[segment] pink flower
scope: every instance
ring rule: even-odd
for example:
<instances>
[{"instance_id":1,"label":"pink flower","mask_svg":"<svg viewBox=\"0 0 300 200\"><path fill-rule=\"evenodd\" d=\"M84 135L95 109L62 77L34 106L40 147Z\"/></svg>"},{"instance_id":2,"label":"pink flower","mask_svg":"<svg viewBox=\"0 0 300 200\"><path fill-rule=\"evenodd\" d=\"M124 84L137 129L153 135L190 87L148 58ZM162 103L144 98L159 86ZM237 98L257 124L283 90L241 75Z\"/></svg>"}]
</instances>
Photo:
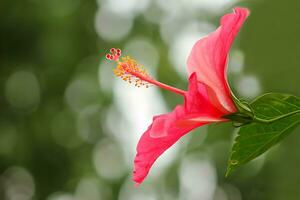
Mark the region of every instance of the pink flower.
<instances>
[{"instance_id":1,"label":"pink flower","mask_svg":"<svg viewBox=\"0 0 300 200\"><path fill-rule=\"evenodd\" d=\"M222 17L220 27L215 31L204 38L196 42L188 58L187 66L189 77L189 84L188 91L184 91L159 82L151 78L141 65L134 60L128 57L124 57L119 61L121 50L111 49L111 53L106 56L108 60L114 60L118 63L117 67L114 71L116 75L126 81L135 83L135 85L148 87L151 84L161 87L184 97L184 104L176 106L174 110L170 113L160 115L153 117L153 122L139 140L137 147L137 153L134 162L133 180L138 184L142 183L156 159L182 137L190 131L198 127L209 123L226 121L228 120L221 117L238 111L232 99L231 91L228 84L226 74L228 54L232 43L237 33L249 14L248 10L244 8L235 8L233 13L227 14Z\"/></svg>"}]
</instances>

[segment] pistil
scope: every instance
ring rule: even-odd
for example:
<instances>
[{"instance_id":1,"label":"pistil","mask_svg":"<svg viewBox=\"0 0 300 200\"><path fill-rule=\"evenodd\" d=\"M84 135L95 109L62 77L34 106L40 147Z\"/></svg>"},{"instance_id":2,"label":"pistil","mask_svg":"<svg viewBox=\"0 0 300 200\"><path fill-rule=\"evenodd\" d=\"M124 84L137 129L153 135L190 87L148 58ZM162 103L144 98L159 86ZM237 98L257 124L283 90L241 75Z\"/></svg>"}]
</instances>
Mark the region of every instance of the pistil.
<instances>
[{"instance_id":1,"label":"pistil","mask_svg":"<svg viewBox=\"0 0 300 200\"><path fill-rule=\"evenodd\" d=\"M111 54L107 54L106 57L109 60L113 60L117 62L117 66L114 70L114 74L117 76L130 83L134 83L137 87L145 86L147 88L151 85L155 85L159 87L180 95L184 96L186 92L186 91L176 88L160 82L156 80L151 77L150 76L143 66L138 63L133 59L127 56L126 57L122 57L121 60L119 59L121 55L121 51L122 50L113 48L110 50Z\"/></svg>"}]
</instances>

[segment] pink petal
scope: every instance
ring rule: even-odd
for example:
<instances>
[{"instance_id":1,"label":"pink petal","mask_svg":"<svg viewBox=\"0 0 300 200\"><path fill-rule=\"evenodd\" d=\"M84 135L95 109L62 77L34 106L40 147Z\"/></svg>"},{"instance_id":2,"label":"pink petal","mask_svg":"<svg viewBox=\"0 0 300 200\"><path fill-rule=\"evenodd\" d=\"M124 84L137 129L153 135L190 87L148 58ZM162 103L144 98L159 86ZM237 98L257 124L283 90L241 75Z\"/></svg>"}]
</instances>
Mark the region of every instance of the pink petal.
<instances>
[{"instance_id":1,"label":"pink petal","mask_svg":"<svg viewBox=\"0 0 300 200\"><path fill-rule=\"evenodd\" d=\"M148 129L142 136L139 141L137 148L137 153L134 161L134 165L133 180L138 184L142 183L145 178L149 172L149 171L153 164L159 156L169 148L176 142L184 135L193 129L204 124L198 122L191 125L179 126L171 126L166 130L161 131L167 131L167 133L164 133L164 137L152 137L150 134L153 127L157 120L160 120L161 116L159 116L154 118L153 123ZM177 106L172 113L174 115L178 114L182 112L184 108L181 106Z\"/></svg>"},{"instance_id":2,"label":"pink petal","mask_svg":"<svg viewBox=\"0 0 300 200\"><path fill-rule=\"evenodd\" d=\"M185 96L185 104L178 106L170 113L154 117L152 125L148 129L142 136L137 147L137 153L134 162L134 168L133 179L138 185L144 180L153 164L157 158L183 136L193 129L208 123L219 121L224 121L221 119L222 113L217 110L210 102L208 98L208 94L204 85L198 82L196 74L195 73L190 76L189 83L189 90Z\"/></svg>"},{"instance_id":3,"label":"pink petal","mask_svg":"<svg viewBox=\"0 0 300 200\"><path fill-rule=\"evenodd\" d=\"M236 109L231 97L231 92L227 82L226 69L227 71L227 60L231 44L239 31L242 25L246 19L249 13L248 9L242 8L235 8L233 13L227 14L222 17L221 22L221 26L214 32L210 34L204 38L199 40L193 47L188 59L187 64L188 71L190 75L194 72L196 72L198 80L206 85L209 98L212 103L219 110L225 114L235 112Z\"/></svg>"}]
</instances>

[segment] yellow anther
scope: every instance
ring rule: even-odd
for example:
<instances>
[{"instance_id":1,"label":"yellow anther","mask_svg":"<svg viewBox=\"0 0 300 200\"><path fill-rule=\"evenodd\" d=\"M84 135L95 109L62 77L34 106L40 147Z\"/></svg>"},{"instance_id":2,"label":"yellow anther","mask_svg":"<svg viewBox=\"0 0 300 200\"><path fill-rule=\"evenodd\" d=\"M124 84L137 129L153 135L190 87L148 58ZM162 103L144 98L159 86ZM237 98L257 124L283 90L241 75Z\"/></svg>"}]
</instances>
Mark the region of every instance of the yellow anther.
<instances>
[{"instance_id":1,"label":"yellow anther","mask_svg":"<svg viewBox=\"0 0 300 200\"><path fill-rule=\"evenodd\" d=\"M130 83L134 82L135 86L139 87L144 86L147 88L149 87L149 83L145 82L145 79L151 79L149 75L143 66L138 63L133 59L128 56L121 58L121 62L120 60L117 61L117 65L115 69L113 71L116 76L121 78L125 81L129 82Z\"/></svg>"}]
</instances>

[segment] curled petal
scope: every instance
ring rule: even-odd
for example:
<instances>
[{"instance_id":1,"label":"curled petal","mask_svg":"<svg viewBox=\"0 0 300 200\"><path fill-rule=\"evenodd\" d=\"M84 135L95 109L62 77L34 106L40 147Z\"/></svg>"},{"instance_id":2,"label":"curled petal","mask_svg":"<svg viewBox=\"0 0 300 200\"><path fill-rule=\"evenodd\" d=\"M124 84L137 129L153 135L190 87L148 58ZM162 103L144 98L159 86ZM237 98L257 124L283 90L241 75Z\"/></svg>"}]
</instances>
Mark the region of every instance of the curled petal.
<instances>
[{"instance_id":1,"label":"curled petal","mask_svg":"<svg viewBox=\"0 0 300 200\"><path fill-rule=\"evenodd\" d=\"M187 65L188 71L190 75L195 72L197 76L198 81L205 84L208 92L210 101L214 104L215 107L225 114L235 112L236 109L231 97L231 93L230 89L228 85L226 74L227 64L227 60L230 48L233 41L247 17L249 15L249 11L244 8L235 8L233 13L228 14L223 16L220 23L221 23L220 27L215 31L204 38L197 41L193 47L191 52L188 58Z\"/></svg>"},{"instance_id":2,"label":"curled petal","mask_svg":"<svg viewBox=\"0 0 300 200\"><path fill-rule=\"evenodd\" d=\"M206 86L206 85L202 83L197 81L198 79L197 75L195 72L190 75L189 80L189 86L188 91L185 96L185 105L186 113L189 113L189 115L204 116L214 118L218 118L224 114L218 110L211 101L209 95L209 91Z\"/></svg>"}]
</instances>

